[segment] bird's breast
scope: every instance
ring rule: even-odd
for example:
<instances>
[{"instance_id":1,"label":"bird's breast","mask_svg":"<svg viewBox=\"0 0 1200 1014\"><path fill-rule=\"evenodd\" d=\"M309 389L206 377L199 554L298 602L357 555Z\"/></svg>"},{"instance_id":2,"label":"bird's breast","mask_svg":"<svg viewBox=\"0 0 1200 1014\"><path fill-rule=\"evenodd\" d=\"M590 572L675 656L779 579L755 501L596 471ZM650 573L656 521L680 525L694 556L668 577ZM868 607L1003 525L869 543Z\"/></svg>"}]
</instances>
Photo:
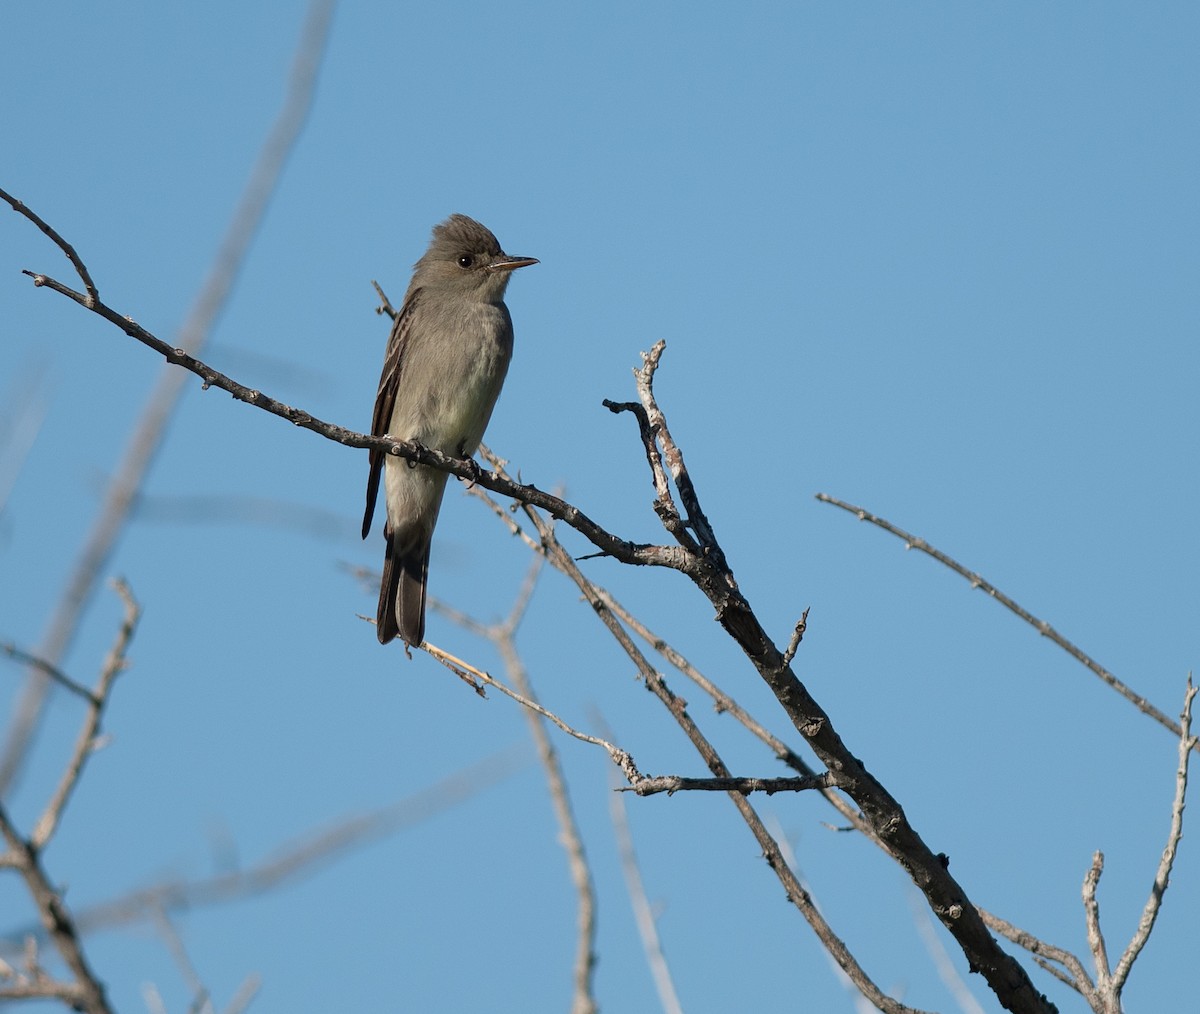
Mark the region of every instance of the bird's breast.
<instances>
[{"instance_id":1,"label":"bird's breast","mask_svg":"<svg viewBox=\"0 0 1200 1014\"><path fill-rule=\"evenodd\" d=\"M400 438L413 439L450 455L473 454L482 438L504 380L512 352L512 324L505 305L457 301L448 305L426 304L422 320L415 320L401 368L401 375L389 433Z\"/></svg>"}]
</instances>

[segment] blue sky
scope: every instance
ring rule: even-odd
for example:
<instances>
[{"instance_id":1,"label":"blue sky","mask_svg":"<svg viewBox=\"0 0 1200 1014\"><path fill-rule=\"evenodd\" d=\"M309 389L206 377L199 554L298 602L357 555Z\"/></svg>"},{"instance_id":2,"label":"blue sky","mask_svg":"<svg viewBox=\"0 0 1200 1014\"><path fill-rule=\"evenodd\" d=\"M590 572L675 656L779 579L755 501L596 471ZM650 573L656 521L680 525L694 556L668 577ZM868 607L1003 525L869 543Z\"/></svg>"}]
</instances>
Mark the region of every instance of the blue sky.
<instances>
[{"instance_id":1,"label":"blue sky","mask_svg":"<svg viewBox=\"0 0 1200 1014\"><path fill-rule=\"evenodd\" d=\"M1086 950L1079 886L1095 849L1108 857L1100 896L1112 951L1132 933L1166 835L1177 744L1060 651L934 562L812 498L820 490L880 513L975 568L1173 716L1197 657L1196 433L1198 262L1196 7L1186 4L833 5L405 5L339 4L313 111L204 358L242 381L338 424L366 429L388 327L374 312L373 277L397 300L434 223L457 210L489 224L509 252L541 258L509 287L518 350L486 440L529 481L565 491L598 522L629 539L664 542L634 425L599 402L631 399L640 350L668 342L656 389L743 590L780 644L804 607L813 609L797 671L846 739L978 903L1078 954ZM431 660L380 647L364 621L375 600L343 566L378 567L380 539L357 539L366 458L191 383L109 572L127 577L146 612L105 724L113 740L95 759L46 862L79 907L161 879L257 861L310 830L395 802L528 740L523 715L501 696L481 701ZM303 13L272 4L13 7L0 42L6 109L0 182L74 242L110 305L172 341L201 284L281 97ZM530 763L466 801L267 895L179 915L178 930L220 1007L252 971L265 981L253 1010L557 1010L567 1006L575 906L542 777ZM0 215L0 414L11 421L23 394L45 415L0 515L0 638L36 645L134 421L163 366L127 337L18 274L23 267L71 280L69 265L27 221ZM726 799L680 795L626 802L666 954L687 1012L854 1009ZM825 829L831 813L814 797L759 800L781 826L823 911L880 984L916 1007L955 1010L915 934L905 878L863 841ZM699 764L563 578L544 576L519 641L544 703L583 727L597 708L645 772L702 774ZM558 738L600 894L598 999L609 1012L656 1009L608 825L609 763L595 748ZM788 725L682 577L591 560L587 570L781 735ZM488 621L506 613L528 564L526 552L452 482L434 546L431 592ZM1200 879L1188 838L1157 931L1126 992L1129 1009L1188 1010ZM190 996L158 935L147 927L98 934L89 949L121 1010L142 1010L146 981L182 1011ZM57 697L13 809L28 821L56 777L81 716ZM739 774L784 773L677 675L671 678ZM106 590L93 603L65 668L90 680L112 638L120 608ZM434 615L429 639L498 672L495 653ZM1060 1009L1081 1009L1075 997L1022 960ZM0 883L10 924L27 917L19 890ZM23 674L7 665L6 709Z\"/></svg>"}]
</instances>

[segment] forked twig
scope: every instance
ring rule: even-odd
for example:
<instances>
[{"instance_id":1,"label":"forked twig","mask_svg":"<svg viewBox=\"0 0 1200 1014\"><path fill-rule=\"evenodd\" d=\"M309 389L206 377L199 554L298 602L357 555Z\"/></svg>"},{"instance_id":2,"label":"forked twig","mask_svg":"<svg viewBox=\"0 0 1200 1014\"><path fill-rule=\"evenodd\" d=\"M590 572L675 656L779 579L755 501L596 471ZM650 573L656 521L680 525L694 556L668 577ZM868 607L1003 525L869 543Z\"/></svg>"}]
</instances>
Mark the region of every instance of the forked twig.
<instances>
[{"instance_id":1,"label":"forked twig","mask_svg":"<svg viewBox=\"0 0 1200 1014\"><path fill-rule=\"evenodd\" d=\"M139 620L141 611L128 586L122 579L113 581L113 587L125 605L125 614L114 643L105 661L95 690L90 693L88 712L66 769L55 792L33 830L30 841L36 849L43 849L53 836L66 806L82 774L85 764L94 751L99 737L101 720L117 676L124 670L127 664L126 654Z\"/></svg>"},{"instance_id":2,"label":"forked twig","mask_svg":"<svg viewBox=\"0 0 1200 1014\"><path fill-rule=\"evenodd\" d=\"M600 747L606 751L610 758L632 783L642 778L630 754L611 743L578 730L536 701L517 692L487 672L425 641L421 648L443 664L459 673L463 678L472 677L482 683L495 688L518 703L550 721L568 735L581 741Z\"/></svg>"}]
</instances>

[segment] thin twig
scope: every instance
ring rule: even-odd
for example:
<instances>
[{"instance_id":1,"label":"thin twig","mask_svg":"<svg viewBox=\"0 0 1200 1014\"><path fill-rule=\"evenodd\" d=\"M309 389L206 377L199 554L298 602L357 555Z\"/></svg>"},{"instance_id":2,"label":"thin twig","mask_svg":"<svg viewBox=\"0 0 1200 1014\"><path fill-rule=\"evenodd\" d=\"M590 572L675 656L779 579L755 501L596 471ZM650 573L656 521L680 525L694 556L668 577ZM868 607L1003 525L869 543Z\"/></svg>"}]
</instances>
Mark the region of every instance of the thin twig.
<instances>
[{"instance_id":1,"label":"thin twig","mask_svg":"<svg viewBox=\"0 0 1200 1014\"><path fill-rule=\"evenodd\" d=\"M115 642L104 663L95 689L91 692L79 687L89 704L84 724L60 782L28 840L22 838L4 808L0 805L0 831L9 847L4 862L21 873L39 914L44 929L55 945L75 980L68 988L41 975L34 957L28 962L35 973L30 980L16 984L13 989L42 991L38 995L62 998L64 988L72 994L71 1005L92 1014L104 1014L110 1010L103 986L91 969L82 948L77 923L63 901L61 893L53 887L41 864L41 854L51 839L87 760L95 746L102 714L117 676L125 666L127 650L136 626L140 610L124 582L114 582L114 586L125 604L125 615ZM16 996L11 992L0 992L0 996Z\"/></svg>"},{"instance_id":2,"label":"thin twig","mask_svg":"<svg viewBox=\"0 0 1200 1014\"><path fill-rule=\"evenodd\" d=\"M1097 888L1104 869L1104 856L1102 852L1096 851L1083 883L1082 894L1087 932L1087 939L1096 975L1096 987L1098 992L1102 994L1109 991L1111 974L1108 960L1106 945L1100 923L1099 905L1096 896Z\"/></svg>"},{"instance_id":3,"label":"thin twig","mask_svg":"<svg viewBox=\"0 0 1200 1014\"><path fill-rule=\"evenodd\" d=\"M576 955L573 964L574 990L570 1014L595 1014L599 1010L594 991L594 978L597 961L596 946L596 901L594 885L580 829L571 804L566 779L557 751L546 730L543 719L526 709L525 714L547 779L548 789L560 832L559 840L567 854L570 875L578 900ZM507 621L501 625L493 639L509 674L519 691L533 701L537 699L525 666L516 648L515 634L534 591L543 557L534 557L521 591Z\"/></svg>"},{"instance_id":4,"label":"thin twig","mask_svg":"<svg viewBox=\"0 0 1200 1014\"><path fill-rule=\"evenodd\" d=\"M140 608L127 584L121 579L113 581L113 586L125 605L125 614L114 643L105 661L95 690L91 692L91 702L71 758L55 792L34 828L31 838L32 843L36 849L43 849L53 836L66 805L98 740L101 720L116 679L126 666L126 655L140 616Z\"/></svg>"},{"instance_id":5,"label":"thin twig","mask_svg":"<svg viewBox=\"0 0 1200 1014\"><path fill-rule=\"evenodd\" d=\"M387 315L390 319L394 320L396 316L397 312L393 306L382 288L376 280L372 279L371 283L380 299L380 304L376 309L376 313L380 315Z\"/></svg>"},{"instance_id":6,"label":"thin twig","mask_svg":"<svg viewBox=\"0 0 1200 1014\"><path fill-rule=\"evenodd\" d=\"M729 695L707 677L686 658L630 611L605 588L593 582L589 582L590 591L624 624L632 630L673 666L712 698L718 712L728 713L772 749L776 757L806 777L815 777L817 773L785 743L759 723ZM470 493L480 499L510 531L521 539L534 554L548 561L571 579L579 570L574 565L564 566L559 555L550 553L546 547L518 524L509 510L487 495L487 490L473 486ZM845 816L858 826L862 824L860 816L838 795L831 791L825 794ZM498 474L502 474L505 463L485 445L480 446L480 455ZM861 828L869 834L869 829L863 824ZM438 605L439 610L446 611L446 607ZM470 622L464 617L458 622Z\"/></svg>"},{"instance_id":7,"label":"thin twig","mask_svg":"<svg viewBox=\"0 0 1200 1014\"><path fill-rule=\"evenodd\" d=\"M697 778L675 776L645 776L637 783L622 789L644 797L661 793L673 794L680 791L714 791L747 795L758 791L771 795L779 792L793 792L826 789L830 787L831 777L828 772L806 777L783 777L771 778L737 777Z\"/></svg>"},{"instance_id":8,"label":"thin twig","mask_svg":"<svg viewBox=\"0 0 1200 1014\"><path fill-rule=\"evenodd\" d=\"M88 1014L112 1014L103 985L92 970L83 950L76 922L42 866L40 853L33 843L22 838L10 818L6 807L0 802L0 834L5 840L10 851L19 857L19 870L38 912L44 930L53 943L73 976L76 998L72 1005ZM56 991L62 991L62 985L54 985Z\"/></svg>"},{"instance_id":9,"label":"thin twig","mask_svg":"<svg viewBox=\"0 0 1200 1014\"><path fill-rule=\"evenodd\" d=\"M0 651L17 661L39 670L63 688L90 703L95 703L93 692L65 674L58 667L47 660L17 647L13 642L0 643Z\"/></svg>"},{"instance_id":10,"label":"thin twig","mask_svg":"<svg viewBox=\"0 0 1200 1014\"><path fill-rule=\"evenodd\" d=\"M658 405L653 393L653 381L666 345L665 340L660 340L647 352L642 353L643 365L634 371L638 396L645 409L651 430L655 435L687 516L687 525L695 533L705 557L711 560L715 569L728 574L729 568L713 528L701 506L699 498L683 459L682 451L675 441L668 427L665 415Z\"/></svg>"},{"instance_id":11,"label":"thin twig","mask_svg":"<svg viewBox=\"0 0 1200 1014\"><path fill-rule=\"evenodd\" d=\"M1036 954L1030 955L1036 964L1049 974L1071 988L1078 988L1077 982L1061 969L1050 961ZM1081 990L1081 994L1090 1003L1095 994L1094 989L1090 994Z\"/></svg>"},{"instance_id":12,"label":"thin twig","mask_svg":"<svg viewBox=\"0 0 1200 1014\"><path fill-rule=\"evenodd\" d=\"M89 299L94 302L99 300L99 294L87 268L71 244L35 212L14 196L0 189L0 198L10 205L14 211L26 218L38 228L65 254L83 283Z\"/></svg>"},{"instance_id":13,"label":"thin twig","mask_svg":"<svg viewBox=\"0 0 1200 1014\"><path fill-rule=\"evenodd\" d=\"M840 508L888 532L904 541L907 549L916 549L933 558L965 579L975 588L980 589L1034 628L1043 636L1064 650L1141 711L1171 731L1178 737L1181 733L1179 725L1054 629L1047 621L1037 618L977 573L970 570L923 539L862 508L819 492L817 500Z\"/></svg>"},{"instance_id":14,"label":"thin twig","mask_svg":"<svg viewBox=\"0 0 1200 1014\"><path fill-rule=\"evenodd\" d=\"M85 1010L86 992L74 983L62 982L42 976L35 979L23 977L18 982L6 984L0 988L0 1000L55 1000L60 1002L74 1010Z\"/></svg>"},{"instance_id":15,"label":"thin twig","mask_svg":"<svg viewBox=\"0 0 1200 1014\"><path fill-rule=\"evenodd\" d=\"M831 776L813 771L803 760L752 718L737 702L709 680L663 640L655 635L605 589L593 583L591 588L613 612L677 668L713 697L719 711L727 711L772 748L778 757L803 773L801 778L691 778L679 776L642 776L621 790L644 796L681 791L766 792L821 790L852 821L861 825L861 818L831 787ZM548 558L557 566L555 559L546 555L545 548L525 533L504 509L481 490L471 491L490 506L501 520L525 537L537 560ZM441 603L434 603L434 608L483 636L492 637L493 630ZM480 450L486 460L498 465L487 447Z\"/></svg>"},{"instance_id":16,"label":"thin twig","mask_svg":"<svg viewBox=\"0 0 1200 1014\"><path fill-rule=\"evenodd\" d=\"M480 669L426 641L420 648L452 669L458 669L464 678L470 676L487 685L495 688L518 703L550 721L568 735L581 741L600 747L606 751L611 759L622 771L631 783L635 783L643 777L638 770L631 756L625 751L611 743L578 730L534 700L514 690L484 670Z\"/></svg>"},{"instance_id":17,"label":"thin twig","mask_svg":"<svg viewBox=\"0 0 1200 1014\"><path fill-rule=\"evenodd\" d=\"M788 645L783 655L784 664L791 666L807 628L807 621L810 609L806 607L802 613L800 618L796 624Z\"/></svg>"},{"instance_id":18,"label":"thin twig","mask_svg":"<svg viewBox=\"0 0 1200 1014\"><path fill-rule=\"evenodd\" d=\"M616 402L606 399L601 403L615 414L628 411L637 420L640 434L656 493L653 507L664 527L688 553L700 552L700 546L688 530L689 522L682 518L676 505L658 445L658 433L651 421L645 408L637 402Z\"/></svg>"},{"instance_id":19,"label":"thin twig","mask_svg":"<svg viewBox=\"0 0 1200 1014\"><path fill-rule=\"evenodd\" d=\"M487 697L482 681L477 678L477 670L464 661L425 640L419 647L441 664L453 672L477 693L480 697ZM373 618L360 615L360 618L374 623ZM405 644L405 650L411 659L410 647Z\"/></svg>"},{"instance_id":20,"label":"thin twig","mask_svg":"<svg viewBox=\"0 0 1200 1014\"><path fill-rule=\"evenodd\" d=\"M1080 992L1085 998L1094 992L1094 984L1079 958L1064 949L1048 943L986 910L980 908L979 913L989 928L1029 952L1037 963L1063 982ZM1057 962L1070 972L1069 976L1050 965L1049 961Z\"/></svg>"}]
</instances>

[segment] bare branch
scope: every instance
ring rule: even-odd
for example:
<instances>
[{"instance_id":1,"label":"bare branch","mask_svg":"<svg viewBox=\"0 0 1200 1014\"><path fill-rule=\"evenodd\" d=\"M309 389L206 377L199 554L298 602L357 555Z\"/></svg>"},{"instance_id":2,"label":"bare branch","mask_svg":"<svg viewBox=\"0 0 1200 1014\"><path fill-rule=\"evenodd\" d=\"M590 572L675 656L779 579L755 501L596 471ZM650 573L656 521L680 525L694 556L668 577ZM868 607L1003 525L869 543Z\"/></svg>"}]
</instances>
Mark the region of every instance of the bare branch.
<instances>
[{"instance_id":1,"label":"bare branch","mask_svg":"<svg viewBox=\"0 0 1200 1014\"><path fill-rule=\"evenodd\" d=\"M809 613L809 608L805 608L793 631L789 644L783 655L784 664L790 666L794 658L805 633L807 628L807 621Z\"/></svg>"},{"instance_id":2,"label":"bare branch","mask_svg":"<svg viewBox=\"0 0 1200 1014\"><path fill-rule=\"evenodd\" d=\"M40 671L65 689L91 703L96 702L92 691L69 677L56 666L47 660L19 648L12 641L0 643L0 651L17 661Z\"/></svg>"},{"instance_id":3,"label":"bare branch","mask_svg":"<svg viewBox=\"0 0 1200 1014\"><path fill-rule=\"evenodd\" d=\"M76 1010L83 1010L86 1002L86 992L76 984L58 981L43 976L33 979L23 977L17 982L0 986L0 1000L22 1000L43 999L56 1000Z\"/></svg>"},{"instance_id":4,"label":"bare branch","mask_svg":"<svg viewBox=\"0 0 1200 1014\"><path fill-rule=\"evenodd\" d=\"M973 572L924 540L861 508L819 492L817 500L840 508L902 539L908 549L917 549L941 563L993 598L1084 665L1109 686L1133 704L1141 711L1178 736L1182 734L1179 725L1054 629L1049 623L1034 616L977 573Z\"/></svg>"},{"instance_id":5,"label":"bare branch","mask_svg":"<svg viewBox=\"0 0 1200 1014\"><path fill-rule=\"evenodd\" d=\"M377 281L372 279L371 283L380 299L380 304L376 309L376 313L380 315L387 315L390 319L394 320L397 313L384 291Z\"/></svg>"},{"instance_id":6,"label":"bare branch","mask_svg":"<svg viewBox=\"0 0 1200 1014\"><path fill-rule=\"evenodd\" d=\"M87 268L71 244L66 241L58 232L17 198L0 189L0 199L9 204L13 210L27 219L43 232L67 257L82 281L89 301L99 301L99 294ZM83 305L89 305L86 301Z\"/></svg>"},{"instance_id":7,"label":"bare branch","mask_svg":"<svg viewBox=\"0 0 1200 1014\"><path fill-rule=\"evenodd\" d=\"M1103 994L1110 990L1110 970L1105 942L1100 923L1099 907L1096 895L1097 887L1103 871L1104 857L1102 852L1096 851L1084 880L1082 891L1089 948L1091 952L1096 973L1096 985L1098 993Z\"/></svg>"},{"instance_id":8,"label":"bare branch","mask_svg":"<svg viewBox=\"0 0 1200 1014\"><path fill-rule=\"evenodd\" d=\"M1058 967L1046 959L1036 954L1031 956L1035 963L1045 971L1064 984L1072 988L1077 988L1077 983L1066 973ZM1094 990L1091 994L1084 993L1085 1000L1095 996Z\"/></svg>"},{"instance_id":9,"label":"bare branch","mask_svg":"<svg viewBox=\"0 0 1200 1014\"><path fill-rule=\"evenodd\" d=\"M616 402L605 399L602 404L615 414L627 411L636 417L656 493L653 507L664 527L688 553L697 553L701 548L688 530L688 522L681 517L676 506L658 446L658 434L651 422L645 408L637 402Z\"/></svg>"},{"instance_id":10,"label":"bare branch","mask_svg":"<svg viewBox=\"0 0 1200 1014\"><path fill-rule=\"evenodd\" d=\"M687 516L687 525L694 531L705 556L710 559L717 570L728 573L729 569L715 533L702 508L680 450L669 430L664 413L660 410L653 393L653 383L666 343L660 339L648 353L642 353L643 366L634 370L639 399L644 406L651 429L658 441Z\"/></svg>"},{"instance_id":11,"label":"bare branch","mask_svg":"<svg viewBox=\"0 0 1200 1014\"><path fill-rule=\"evenodd\" d=\"M88 1014L112 1014L103 985L92 970L83 952L77 927L59 892L54 888L41 863L39 851L32 842L23 839L12 822L4 805L0 802L0 831L10 851L19 858L18 869L33 900L46 934L53 942L74 978L72 1005ZM55 993L42 995L60 995L65 986L57 985Z\"/></svg>"},{"instance_id":12,"label":"bare branch","mask_svg":"<svg viewBox=\"0 0 1200 1014\"><path fill-rule=\"evenodd\" d=\"M77 924L41 866L41 854L52 837L71 794L96 743L100 719L117 676L125 665L126 653L140 613L126 584L116 581L115 586L127 609L115 642L104 663L95 690L89 691L71 681L41 659L30 657L28 661L88 700L88 712L71 758L57 788L28 840L22 838L4 808L0 805L0 831L9 847L3 858L3 865L18 870L25 881L44 928L76 980L69 984L52 981L40 970L33 951L27 961L31 974L0 990L0 996L13 998L38 996L59 999L90 1014L102 1014L110 1010L103 986L91 970L82 948Z\"/></svg>"},{"instance_id":13,"label":"bare branch","mask_svg":"<svg viewBox=\"0 0 1200 1014\"><path fill-rule=\"evenodd\" d=\"M34 828L31 840L34 847L40 850L46 846L55 832L64 809L82 773L84 765L96 747L102 716L117 677L126 667L126 654L140 616L140 608L126 583L118 579L112 585L125 604L125 616L114 643L105 661L95 690L91 692L89 709L66 770L54 794Z\"/></svg>"},{"instance_id":14,"label":"bare branch","mask_svg":"<svg viewBox=\"0 0 1200 1014\"><path fill-rule=\"evenodd\" d=\"M712 791L734 793L745 795L756 792L763 792L770 795L780 792L795 792L829 788L833 778L827 773L805 777L756 778L748 777L692 778L677 776L647 776L622 791L631 791L640 796L648 796L661 793L673 794L679 791Z\"/></svg>"},{"instance_id":15,"label":"bare branch","mask_svg":"<svg viewBox=\"0 0 1200 1014\"><path fill-rule=\"evenodd\" d=\"M581 741L600 747L606 751L611 759L622 771L632 784L640 781L642 776L632 758L627 752L607 741L579 731L536 701L517 692L486 672L427 642L419 648L451 668L459 670L461 675L474 677L484 684L493 687L523 706L550 721L567 734Z\"/></svg>"},{"instance_id":16,"label":"bare branch","mask_svg":"<svg viewBox=\"0 0 1200 1014\"><path fill-rule=\"evenodd\" d=\"M1094 994L1095 986L1080 960L1068 951L1046 942L985 910L979 909L980 914L988 927L1029 952L1037 963L1061 981L1075 989L1087 998ZM1057 962L1070 972L1069 977L1048 962Z\"/></svg>"}]
</instances>

